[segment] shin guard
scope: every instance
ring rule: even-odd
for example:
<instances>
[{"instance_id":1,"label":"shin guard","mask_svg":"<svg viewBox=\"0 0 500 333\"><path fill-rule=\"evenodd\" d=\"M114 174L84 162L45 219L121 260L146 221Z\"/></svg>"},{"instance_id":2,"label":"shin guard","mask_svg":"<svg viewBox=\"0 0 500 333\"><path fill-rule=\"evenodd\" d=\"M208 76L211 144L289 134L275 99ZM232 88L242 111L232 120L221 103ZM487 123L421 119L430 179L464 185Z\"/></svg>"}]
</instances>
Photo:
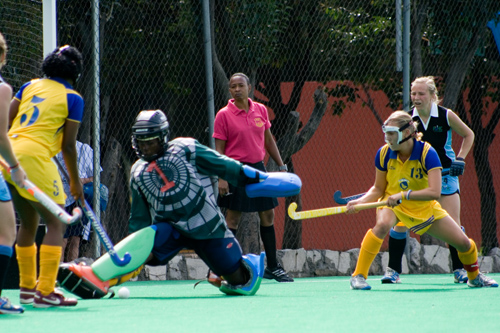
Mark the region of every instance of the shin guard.
<instances>
[{"instance_id":1,"label":"shin guard","mask_svg":"<svg viewBox=\"0 0 500 333\"><path fill-rule=\"evenodd\" d=\"M246 284L234 286L223 280L221 286L219 290L228 295L244 295L249 296L254 295L257 291L259 289L264 272L264 262L265 254L263 251L259 256L252 254L247 254L242 257L242 261L244 265L249 272L250 277L248 282Z\"/></svg>"}]
</instances>

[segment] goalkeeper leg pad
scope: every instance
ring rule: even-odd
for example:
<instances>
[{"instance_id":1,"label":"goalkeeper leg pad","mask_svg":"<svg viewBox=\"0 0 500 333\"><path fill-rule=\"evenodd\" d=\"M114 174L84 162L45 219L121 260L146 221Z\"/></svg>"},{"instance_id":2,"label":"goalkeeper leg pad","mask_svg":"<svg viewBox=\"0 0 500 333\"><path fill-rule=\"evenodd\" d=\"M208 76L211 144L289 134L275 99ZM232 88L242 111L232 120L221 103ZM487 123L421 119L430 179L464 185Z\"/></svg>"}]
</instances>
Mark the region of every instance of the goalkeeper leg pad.
<instances>
[{"instance_id":1,"label":"goalkeeper leg pad","mask_svg":"<svg viewBox=\"0 0 500 333\"><path fill-rule=\"evenodd\" d=\"M262 252L259 256L252 254L247 254L242 257L242 261L244 265L249 272L250 277L248 282L243 285L239 285L235 286L230 284L224 280L221 283L220 291L228 295L243 295L250 296L255 294L258 290L260 286L264 272L264 264L265 252Z\"/></svg>"},{"instance_id":2,"label":"goalkeeper leg pad","mask_svg":"<svg viewBox=\"0 0 500 333\"><path fill-rule=\"evenodd\" d=\"M116 277L122 276L135 270L145 263L153 248L156 231L156 226L152 225L131 234L121 241L115 246L115 251L122 257L124 253L129 252L131 256L131 261L126 265L121 267L114 264L111 258L107 253L94 262L91 267L96 276L104 282Z\"/></svg>"}]
</instances>

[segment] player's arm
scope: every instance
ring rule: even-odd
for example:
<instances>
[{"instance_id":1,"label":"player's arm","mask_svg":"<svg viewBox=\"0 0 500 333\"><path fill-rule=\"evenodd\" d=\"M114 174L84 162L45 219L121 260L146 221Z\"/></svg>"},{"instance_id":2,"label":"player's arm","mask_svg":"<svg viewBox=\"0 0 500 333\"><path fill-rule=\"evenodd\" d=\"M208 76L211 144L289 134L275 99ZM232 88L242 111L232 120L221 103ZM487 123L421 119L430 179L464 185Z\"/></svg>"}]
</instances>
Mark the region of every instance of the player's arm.
<instances>
[{"instance_id":1,"label":"player's arm","mask_svg":"<svg viewBox=\"0 0 500 333\"><path fill-rule=\"evenodd\" d=\"M277 163L278 167L283 166L284 164L281 158L280 153L278 149L275 141L271 132L269 128L267 129L266 129L264 133L265 143L265 147L271 158Z\"/></svg>"},{"instance_id":2,"label":"player's arm","mask_svg":"<svg viewBox=\"0 0 500 333\"><path fill-rule=\"evenodd\" d=\"M21 101L16 98L14 98L10 103L8 121L8 125L9 129L11 127L13 122L16 117L19 110L20 102Z\"/></svg>"},{"instance_id":3,"label":"player's arm","mask_svg":"<svg viewBox=\"0 0 500 333\"><path fill-rule=\"evenodd\" d=\"M12 150L8 136L9 110L9 106L12 96L12 91L11 87L7 84L1 84L0 87L0 152L2 156L11 167L16 166L18 162Z\"/></svg>"},{"instance_id":4,"label":"player's arm","mask_svg":"<svg viewBox=\"0 0 500 333\"><path fill-rule=\"evenodd\" d=\"M83 194L83 188L79 176L77 164L76 135L77 137L78 130L80 123L69 119L67 119L64 126L62 143L61 148L66 167L70 178L70 188L71 194L76 200L80 200L83 202L84 199Z\"/></svg>"},{"instance_id":5,"label":"player's arm","mask_svg":"<svg viewBox=\"0 0 500 333\"><path fill-rule=\"evenodd\" d=\"M461 147L459 152L457 158L465 159L472 147L474 142L475 136L474 132L452 111L448 111L448 119L451 129L461 136L463 138Z\"/></svg>"},{"instance_id":6,"label":"player's arm","mask_svg":"<svg viewBox=\"0 0 500 333\"><path fill-rule=\"evenodd\" d=\"M243 165L239 162L201 144L195 139L196 153L196 163L199 173L206 175L215 175L227 181L236 186L242 186L246 184L246 176L241 171ZM216 139L216 143L218 141L222 141ZM219 143L219 150L220 146L220 142Z\"/></svg>"}]
</instances>

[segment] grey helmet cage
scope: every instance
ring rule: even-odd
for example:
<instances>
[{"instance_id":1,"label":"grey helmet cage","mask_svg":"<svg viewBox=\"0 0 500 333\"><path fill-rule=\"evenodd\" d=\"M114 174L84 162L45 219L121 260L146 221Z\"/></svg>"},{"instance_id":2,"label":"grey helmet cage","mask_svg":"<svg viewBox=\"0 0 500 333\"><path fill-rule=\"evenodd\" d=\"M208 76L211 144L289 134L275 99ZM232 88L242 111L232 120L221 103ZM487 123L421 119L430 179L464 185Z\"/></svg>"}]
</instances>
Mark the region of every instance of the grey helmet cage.
<instances>
[{"instance_id":1,"label":"grey helmet cage","mask_svg":"<svg viewBox=\"0 0 500 333\"><path fill-rule=\"evenodd\" d=\"M132 147L138 157L150 162L154 161L163 155L168 143L169 125L167 118L162 110L146 110L140 112L136 118L133 126L132 127ZM152 155L144 155L140 150L137 143L137 140L150 140L158 138L163 147L163 149L156 154Z\"/></svg>"}]
</instances>

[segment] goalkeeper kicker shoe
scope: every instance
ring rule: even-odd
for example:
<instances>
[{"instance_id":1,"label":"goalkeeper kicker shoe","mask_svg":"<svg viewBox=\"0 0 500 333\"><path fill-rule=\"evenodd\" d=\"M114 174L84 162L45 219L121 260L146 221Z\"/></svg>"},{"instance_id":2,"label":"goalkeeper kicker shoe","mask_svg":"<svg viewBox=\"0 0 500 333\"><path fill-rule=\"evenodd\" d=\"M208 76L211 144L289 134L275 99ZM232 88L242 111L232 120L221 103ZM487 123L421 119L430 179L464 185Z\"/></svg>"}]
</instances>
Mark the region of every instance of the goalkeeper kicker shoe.
<instances>
[{"instance_id":1,"label":"goalkeeper kicker shoe","mask_svg":"<svg viewBox=\"0 0 500 333\"><path fill-rule=\"evenodd\" d=\"M7 297L0 297L0 314L19 314L24 312L24 308L21 306L12 305L10 301Z\"/></svg>"},{"instance_id":2,"label":"goalkeeper kicker shoe","mask_svg":"<svg viewBox=\"0 0 500 333\"><path fill-rule=\"evenodd\" d=\"M401 283L400 277L398 272L389 267L387 267L385 271L385 273L381 281L383 284L387 284L391 283L392 284Z\"/></svg>"},{"instance_id":3,"label":"goalkeeper kicker shoe","mask_svg":"<svg viewBox=\"0 0 500 333\"><path fill-rule=\"evenodd\" d=\"M360 275L352 276L351 275L350 281L350 285L351 289L356 290L369 290L372 288L371 287L366 281L366 280L362 274L358 274Z\"/></svg>"},{"instance_id":4,"label":"goalkeeper kicker shoe","mask_svg":"<svg viewBox=\"0 0 500 333\"><path fill-rule=\"evenodd\" d=\"M109 281L101 281L94 273L91 266L87 266L83 264L70 264L61 264L59 268L57 279L61 287L74 294L84 299L102 298L109 292Z\"/></svg>"},{"instance_id":5,"label":"goalkeeper kicker shoe","mask_svg":"<svg viewBox=\"0 0 500 333\"><path fill-rule=\"evenodd\" d=\"M498 287L498 283L494 280L490 278L488 278L485 274L481 273L479 273L479 275L473 280L469 279L467 283L469 287Z\"/></svg>"}]
</instances>

